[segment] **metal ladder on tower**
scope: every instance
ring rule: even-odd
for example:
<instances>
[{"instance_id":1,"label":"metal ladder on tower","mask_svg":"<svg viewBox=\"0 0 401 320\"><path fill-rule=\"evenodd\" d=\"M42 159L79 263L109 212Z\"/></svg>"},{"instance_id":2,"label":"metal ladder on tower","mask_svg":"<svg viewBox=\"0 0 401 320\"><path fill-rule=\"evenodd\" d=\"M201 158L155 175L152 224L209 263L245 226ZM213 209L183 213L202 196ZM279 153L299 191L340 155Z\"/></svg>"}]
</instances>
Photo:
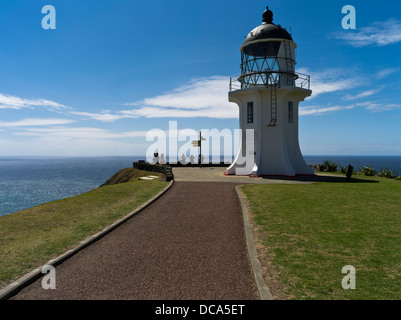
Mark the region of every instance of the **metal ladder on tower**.
<instances>
[{"instance_id":1,"label":"metal ladder on tower","mask_svg":"<svg viewBox=\"0 0 401 320\"><path fill-rule=\"evenodd\" d=\"M293 73L294 75L294 69L292 56L290 42L288 41L284 41L285 52L285 56L287 71L288 72L287 77L287 85L289 86L293 86L294 84L294 78Z\"/></svg>"},{"instance_id":2,"label":"metal ladder on tower","mask_svg":"<svg viewBox=\"0 0 401 320\"><path fill-rule=\"evenodd\" d=\"M268 126L275 126L277 121L277 82L273 81L270 85L271 95L271 118L270 122Z\"/></svg>"}]
</instances>

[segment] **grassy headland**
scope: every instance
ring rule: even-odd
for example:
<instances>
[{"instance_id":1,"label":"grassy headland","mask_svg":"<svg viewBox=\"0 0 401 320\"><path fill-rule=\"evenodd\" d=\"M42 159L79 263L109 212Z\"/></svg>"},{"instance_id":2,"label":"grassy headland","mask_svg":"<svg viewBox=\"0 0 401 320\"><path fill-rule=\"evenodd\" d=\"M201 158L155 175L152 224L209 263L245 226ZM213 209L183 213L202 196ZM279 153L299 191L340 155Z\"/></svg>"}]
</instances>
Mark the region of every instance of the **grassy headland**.
<instances>
[{"instance_id":1,"label":"grassy headland","mask_svg":"<svg viewBox=\"0 0 401 320\"><path fill-rule=\"evenodd\" d=\"M358 176L350 182L321 182L304 185L275 184L271 185L248 185L241 187L247 199L250 210L251 220L255 227L256 240L259 246L259 254L266 271L265 276L277 289L273 294L276 298L289 299L400 299L401 292L401 181L377 177ZM343 290L341 281L345 275L341 273L342 267L350 264L356 268L356 289Z\"/></svg>"},{"instance_id":2,"label":"grassy headland","mask_svg":"<svg viewBox=\"0 0 401 320\"><path fill-rule=\"evenodd\" d=\"M139 180L140 176L159 174L128 168L120 171L112 177L101 187L77 196L40 205L36 207L0 217L0 288L4 286L27 272L44 264L49 260L76 246L83 240L89 236L97 233L134 210L161 191L166 187L168 183L159 179L153 180Z\"/></svg>"}]
</instances>

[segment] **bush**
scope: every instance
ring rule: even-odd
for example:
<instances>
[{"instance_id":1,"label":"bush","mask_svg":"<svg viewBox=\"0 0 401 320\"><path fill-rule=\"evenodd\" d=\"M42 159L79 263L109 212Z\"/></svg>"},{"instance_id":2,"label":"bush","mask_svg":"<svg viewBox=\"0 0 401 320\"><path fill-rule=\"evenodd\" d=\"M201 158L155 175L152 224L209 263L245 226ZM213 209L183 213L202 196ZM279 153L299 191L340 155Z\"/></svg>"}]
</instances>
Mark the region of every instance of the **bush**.
<instances>
[{"instance_id":1,"label":"bush","mask_svg":"<svg viewBox=\"0 0 401 320\"><path fill-rule=\"evenodd\" d=\"M325 160L321 166L321 171L328 172L334 172L338 169L337 168L338 165L334 162L330 160Z\"/></svg>"},{"instance_id":2,"label":"bush","mask_svg":"<svg viewBox=\"0 0 401 320\"><path fill-rule=\"evenodd\" d=\"M377 172L374 168L367 166L363 166L365 167L360 168L360 170L359 170L362 175L369 176L374 176L378 173Z\"/></svg>"},{"instance_id":3,"label":"bush","mask_svg":"<svg viewBox=\"0 0 401 320\"><path fill-rule=\"evenodd\" d=\"M378 174L378 176L392 179L398 178L396 177L398 176L396 172L390 169L386 168L382 168Z\"/></svg>"},{"instance_id":4,"label":"bush","mask_svg":"<svg viewBox=\"0 0 401 320\"><path fill-rule=\"evenodd\" d=\"M347 174L348 168L348 166L343 166L339 165L339 169L340 173L345 174Z\"/></svg>"}]
</instances>

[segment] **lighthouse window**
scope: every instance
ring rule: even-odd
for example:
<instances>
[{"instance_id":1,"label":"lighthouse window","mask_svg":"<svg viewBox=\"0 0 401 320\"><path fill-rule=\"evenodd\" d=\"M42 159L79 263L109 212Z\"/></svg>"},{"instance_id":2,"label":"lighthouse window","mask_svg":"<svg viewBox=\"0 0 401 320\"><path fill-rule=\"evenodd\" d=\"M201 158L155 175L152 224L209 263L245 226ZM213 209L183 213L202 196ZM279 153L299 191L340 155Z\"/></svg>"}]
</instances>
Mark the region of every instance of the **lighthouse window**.
<instances>
[{"instance_id":1,"label":"lighthouse window","mask_svg":"<svg viewBox=\"0 0 401 320\"><path fill-rule=\"evenodd\" d=\"M290 101L288 103L288 121L289 123L293 123L293 103L294 102Z\"/></svg>"},{"instance_id":2,"label":"lighthouse window","mask_svg":"<svg viewBox=\"0 0 401 320\"><path fill-rule=\"evenodd\" d=\"M248 102L247 105L247 123L253 123L253 102Z\"/></svg>"}]
</instances>

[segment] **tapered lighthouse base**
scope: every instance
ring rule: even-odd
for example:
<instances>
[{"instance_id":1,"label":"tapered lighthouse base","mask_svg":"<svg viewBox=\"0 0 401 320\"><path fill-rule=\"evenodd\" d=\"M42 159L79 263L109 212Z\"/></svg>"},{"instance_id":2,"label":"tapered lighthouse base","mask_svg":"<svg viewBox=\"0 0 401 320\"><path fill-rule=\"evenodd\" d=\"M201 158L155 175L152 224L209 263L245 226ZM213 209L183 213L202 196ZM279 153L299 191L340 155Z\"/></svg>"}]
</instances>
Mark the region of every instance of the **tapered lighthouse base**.
<instances>
[{"instance_id":1,"label":"tapered lighthouse base","mask_svg":"<svg viewBox=\"0 0 401 320\"><path fill-rule=\"evenodd\" d=\"M314 175L314 170L305 163L299 146L298 135L298 104L311 94L312 91L292 86L284 86L276 89L276 106L272 106L271 89L267 88L250 88L233 91L229 93L229 101L237 103L239 107L239 117L241 132L239 149L232 165L227 168L226 175L269 176L280 176L293 177L299 175ZM275 108L274 113L271 108Z\"/></svg>"},{"instance_id":2,"label":"tapered lighthouse base","mask_svg":"<svg viewBox=\"0 0 401 320\"><path fill-rule=\"evenodd\" d=\"M314 170L306 164L301 154L292 159L290 159L283 154L278 155L276 150L275 155L266 159L259 160L259 162L254 162L253 165L245 164L241 161L234 161L226 170L224 174L227 175L238 175L254 177L275 176L293 177L300 176L311 176L315 175ZM241 155L235 159L243 158Z\"/></svg>"}]
</instances>

